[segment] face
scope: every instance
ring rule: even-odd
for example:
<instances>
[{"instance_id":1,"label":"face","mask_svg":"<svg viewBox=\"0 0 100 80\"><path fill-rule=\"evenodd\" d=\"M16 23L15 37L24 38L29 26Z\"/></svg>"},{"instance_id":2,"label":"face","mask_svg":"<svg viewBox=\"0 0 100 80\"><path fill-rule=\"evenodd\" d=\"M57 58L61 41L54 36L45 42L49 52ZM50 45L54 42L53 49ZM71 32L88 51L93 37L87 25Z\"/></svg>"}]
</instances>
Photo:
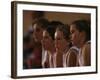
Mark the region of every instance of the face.
<instances>
[{"instance_id":1,"label":"face","mask_svg":"<svg viewBox=\"0 0 100 80\"><path fill-rule=\"evenodd\" d=\"M80 44L81 38L81 32L78 31L75 25L71 25L70 27L71 39L73 45L78 46Z\"/></svg>"},{"instance_id":2,"label":"face","mask_svg":"<svg viewBox=\"0 0 100 80\"><path fill-rule=\"evenodd\" d=\"M45 50L49 50L50 48L51 43L52 45L52 39L49 34L45 29L43 32L43 35L42 44Z\"/></svg>"},{"instance_id":3,"label":"face","mask_svg":"<svg viewBox=\"0 0 100 80\"><path fill-rule=\"evenodd\" d=\"M43 30L39 25L35 24L34 24L33 28L34 32L33 35L35 40L41 42L43 35L42 37L43 31Z\"/></svg>"},{"instance_id":4,"label":"face","mask_svg":"<svg viewBox=\"0 0 100 80\"><path fill-rule=\"evenodd\" d=\"M63 32L62 32L58 30L55 32L55 47L57 51L63 51L66 47L67 42L64 38Z\"/></svg>"}]
</instances>

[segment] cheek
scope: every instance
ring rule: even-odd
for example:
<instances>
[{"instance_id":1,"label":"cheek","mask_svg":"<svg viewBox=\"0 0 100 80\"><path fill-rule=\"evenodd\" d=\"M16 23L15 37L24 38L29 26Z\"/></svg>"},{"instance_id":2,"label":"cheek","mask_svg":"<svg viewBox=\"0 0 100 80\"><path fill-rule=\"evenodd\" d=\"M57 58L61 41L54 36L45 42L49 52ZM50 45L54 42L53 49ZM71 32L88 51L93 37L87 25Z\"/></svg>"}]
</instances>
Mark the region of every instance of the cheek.
<instances>
[{"instance_id":1,"label":"cheek","mask_svg":"<svg viewBox=\"0 0 100 80\"><path fill-rule=\"evenodd\" d=\"M48 44L47 43L47 40L44 40L44 45Z\"/></svg>"},{"instance_id":2,"label":"cheek","mask_svg":"<svg viewBox=\"0 0 100 80\"><path fill-rule=\"evenodd\" d=\"M76 35L72 34L71 36L71 40L74 40L74 36Z\"/></svg>"},{"instance_id":3,"label":"cheek","mask_svg":"<svg viewBox=\"0 0 100 80\"><path fill-rule=\"evenodd\" d=\"M44 40L42 46L43 44L44 49L47 49L47 44L46 40Z\"/></svg>"},{"instance_id":4,"label":"cheek","mask_svg":"<svg viewBox=\"0 0 100 80\"><path fill-rule=\"evenodd\" d=\"M57 41L56 44L55 42L56 48L60 48L62 44L61 41Z\"/></svg>"},{"instance_id":5,"label":"cheek","mask_svg":"<svg viewBox=\"0 0 100 80\"><path fill-rule=\"evenodd\" d=\"M71 35L71 38L72 42L71 40L72 44L75 44L76 42L76 37L78 37L74 34Z\"/></svg>"},{"instance_id":6,"label":"cheek","mask_svg":"<svg viewBox=\"0 0 100 80\"><path fill-rule=\"evenodd\" d=\"M77 40L77 36L79 35L74 35L73 38L75 40Z\"/></svg>"},{"instance_id":7,"label":"cheek","mask_svg":"<svg viewBox=\"0 0 100 80\"><path fill-rule=\"evenodd\" d=\"M44 38L42 41L42 45L44 46L45 42Z\"/></svg>"},{"instance_id":8,"label":"cheek","mask_svg":"<svg viewBox=\"0 0 100 80\"><path fill-rule=\"evenodd\" d=\"M46 42L47 45L50 45L51 43L49 39L47 39Z\"/></svg>"},{"instance_id":9,"label":"cheek","mask_svg":"<svg viewBox=\"0 0 100 80\"><path fill-rule=\"evenodd\" d=\"M37 37L40 41L41 40L43 39L43 35L42 34L44 33L40 32L38 34L37 32Z\"/></svg>"},{"instance_id":10,"label":"cheek","mask_svg":"<svg viewBox=\"0 0 100 80\"><path fill-rule=\"evenodd\" d=\"M41 30L39 33L38 31L38 36L42 37L43 35L42 36L43 32Z\"/></svg>"},{"instance_id":11,"label":"cheek","mask_svg":"<svg viewBox=\"0 0 100 80\"><path fill-rule=\"evenodd\" d=\"M35 30L33 36L37 36L37 32Z\"/></svg>"},{"instance_id":12,"label":"cheek","mask_svg":"<svg viewBox=\"0 0 100 80\"><path fill-rule=\"evenodd\" d=\"M77 34L73 36L73 42L77 44L78 42L79 44L79 35Z\"/></svg>"},{"instance_id":13,"label":"cheek","mask_svg":"<svg viewBox=\"0 0 100 80\"><path fill-rule=\"evenodd\" d=\"M58 41L56 40L55 40L55 45L56 49L58 45Z\"/></svg>"},{"instance_id":14,"label":"cheek","mask_svg":"<svg viewBox=\"0 0 100 80\"><path fill-rule=\"evenodd\" d=\"M46 39L45 42L45 46L49 46L51 43L49 39Z\"/></svg>"},{"instance_id":15,"label":"cheek","mask_svg":"<svg viewBox=\"0 0 100 80\"><path fill-rule=\"evenodd\" d=\"M36 37L38 40L41 35L39 32L35 32L34 35L35 39Z\"/></svg>"},{"instance_id":16,"label":"cheek","mask_svg":"<svg viewBox=\"0 0 100 80\"><path fill-rule=\"evenodd\" d=\"M77 38L77 34L73 34L72 36L72 40L75 40Z\"/></svg>"}]
</instances>

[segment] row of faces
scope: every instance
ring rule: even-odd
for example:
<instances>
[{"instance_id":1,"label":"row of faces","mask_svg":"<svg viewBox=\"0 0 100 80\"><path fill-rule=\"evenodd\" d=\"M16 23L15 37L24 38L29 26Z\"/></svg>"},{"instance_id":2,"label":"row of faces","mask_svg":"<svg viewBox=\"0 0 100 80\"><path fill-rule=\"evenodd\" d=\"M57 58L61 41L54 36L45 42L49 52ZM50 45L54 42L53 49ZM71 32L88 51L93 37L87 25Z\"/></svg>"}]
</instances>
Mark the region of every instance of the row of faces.
<instances>
[{"instance_id":1,"label":"row of faces","mask_svg":"<svg viewBox=\"0 0 100 80\"><path fill-rule=\"evenodd\" d=\"M43 46L46 50L47 49L50 47L48 46L52 44L50 43L54 43L55 44L55 48L60 49L58 50L63 49L64 46L65 48L65 44L68 44L69 46L69 40L66 40L64 37L63 32L59 31L61 30L56 30L54 36L54 40L53 40L47 31L42 29L41 27L35 25L33 26L34 32L34 38L39 41L39 40L42 41ZM72 42L72 44L77 46L81 41L83 36L81 33L81 32L78 31L75 25L71 25L70 28L70 34L71 38L70 36L70 42Z\"/></svg>"}]
</instances>

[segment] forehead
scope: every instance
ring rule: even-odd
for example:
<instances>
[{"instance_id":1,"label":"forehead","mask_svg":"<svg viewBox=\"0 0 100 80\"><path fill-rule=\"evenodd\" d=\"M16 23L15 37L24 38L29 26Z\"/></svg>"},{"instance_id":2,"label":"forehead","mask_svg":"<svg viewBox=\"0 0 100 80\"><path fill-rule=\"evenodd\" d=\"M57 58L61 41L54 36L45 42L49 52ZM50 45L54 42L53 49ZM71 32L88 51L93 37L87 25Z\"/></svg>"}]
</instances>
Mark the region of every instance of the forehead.
<instances>
[{"instance_id":1,"label":"forehead","mask_svg":"<svg viewBox=\"0 0 100 80\"><path fill-rule=\"evenodd\" d=\"M56 30L55 35L55 37L63 37L63 32L59 30Z\"/></svg>"},{"instance_id":2,"label":"forehead","mask_svg":"<svg viewBox=\"0 0 100 80\"><path fill-rule=\"evenodd\" d=\"M49 36L49 34L45 29L43 32L43 36Z\"/></svg>"},{"instance_id":3,"label":"forehead","mask_svg":"<svg viewBox=\"0 0 100 80\"><path fill-rule=\"evenodd\" d=\"M77 30L76 25L72 24L71 26L70 24L70 30Z\"/></svg>"},{"instance_id":4,"label":"forehead","mask_svg":"<svg viewBox=\"0 0 100 80\"><path fill-rule=\"evenodd\" d=\"M33 27L34 29L38 29L36 28L40 29L42 27L40 25L36 24L34 24Z\"/></svg>"}]
</instances>

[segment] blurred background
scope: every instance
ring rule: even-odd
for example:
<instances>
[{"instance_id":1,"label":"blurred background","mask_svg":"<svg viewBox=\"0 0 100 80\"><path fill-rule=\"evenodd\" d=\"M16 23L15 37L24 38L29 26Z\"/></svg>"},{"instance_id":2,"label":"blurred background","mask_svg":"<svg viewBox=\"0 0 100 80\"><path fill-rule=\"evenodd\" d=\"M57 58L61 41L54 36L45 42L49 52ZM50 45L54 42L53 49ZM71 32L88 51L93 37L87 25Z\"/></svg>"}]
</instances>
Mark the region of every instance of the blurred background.
<instances>
[{"instance_id":1,"label":"blurred background","mask_svg":"<svg viewBox=\"0 0 100 80\"><path fill-rule=\"evenodd\" d=\"M27 32L27 31L32 24L32 21L33 23L35 19L39 17L44 17L48 19L50 21L54 20L63 22L65 24L71 24L71 22L75 21L73 20L84 19L90 22L91 18L90 20L90 14L84 13L75 13L61 12L48 12L36 11L32 11L24 10L23 13L23 25L24 29L23 27L23 32Z\"/></svg>"}]
</instances>

